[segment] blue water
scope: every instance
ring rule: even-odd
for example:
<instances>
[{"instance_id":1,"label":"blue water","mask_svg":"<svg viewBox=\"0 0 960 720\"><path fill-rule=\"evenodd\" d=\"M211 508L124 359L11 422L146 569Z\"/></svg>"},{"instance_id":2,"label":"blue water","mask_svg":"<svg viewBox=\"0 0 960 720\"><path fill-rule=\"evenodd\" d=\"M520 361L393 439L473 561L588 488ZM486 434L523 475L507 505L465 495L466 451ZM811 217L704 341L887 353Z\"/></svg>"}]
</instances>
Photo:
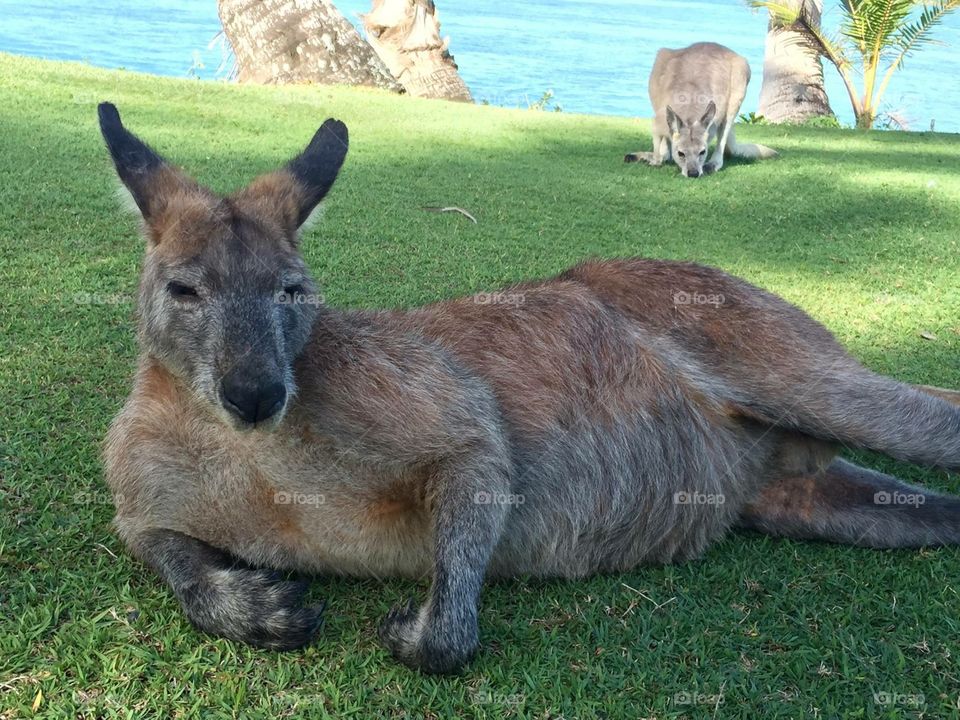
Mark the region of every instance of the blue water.
<instances>
[{"instance_id":1,"label":"blue water","mask_svg":"<svg viewBox=\"0 0 960 720\"><path fill-rule=\"evenodd\" d=\"M498 105L526 107L550 89L564 111L622 115L649 115L646 81L657 47L679 47L698 40L714 40L734 49L749 58L755 73L743 112L755 109L759 92L766 25L766 16L747 9L740 0L532 0L490 3L464 0L437 0L444 32L452 37L451 49L476 100ZM177 77L224 78L225 51L222 42L210 44L220 29L214 0L0 0L0 51L57 59L80 60L111 68L119 67ZM910 129L927 130L934 119L938 130L960 133L960 13L948 17L935 36L946 44L927 47L909 59L886 93L885 109L906 117ZM835 70L826 67L827 91L843 123L852 123L849 101ZM370 0L340 0L336 5L356 24L358 13L369 10ZM837 20L836 0L826 0L828 29Z\"/></svg>"}]
</instances>

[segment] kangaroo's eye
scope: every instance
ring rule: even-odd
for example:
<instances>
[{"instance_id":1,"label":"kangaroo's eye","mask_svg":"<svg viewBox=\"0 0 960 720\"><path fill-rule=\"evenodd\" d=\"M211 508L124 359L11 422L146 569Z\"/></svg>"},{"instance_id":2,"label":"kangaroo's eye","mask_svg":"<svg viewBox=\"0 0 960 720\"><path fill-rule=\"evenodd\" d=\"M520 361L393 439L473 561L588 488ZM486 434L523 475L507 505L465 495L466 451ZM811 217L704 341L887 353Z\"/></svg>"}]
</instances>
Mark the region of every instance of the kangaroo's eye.
<instances>
[{"instance_id":1,"label":"kangaroo's eye","mask_svg":"<svg viewBox=\"0 0 960 720\"><path fill-rule=\"evenodd\" d=\"M188 300L197 298L198 294L196 288L174 281L172 281L167 284L167 290L170 295L175 298Z\"/></svg>"},{"instance_id":2,"label":"kangaroo's eye","mask_svg":"<svg viewBox=\"0 0 960 720\"><path fill-rule=\"evenodd\" d=\"M681 151L678 151L678 155L681 159L685 158L685 153Z\"/></svg>"},{"instance_id":3,"label":"kangaroo's eye","mask_svg":"<svg viewBox=\"0 0 960 720\"><path fill-rule=\"evenodd\" d=\"M296 284L292 284L284 287L284 294L292 296L299 295L304 293L304 286L298 283Z\"/></svg>"},{"instance_id":4,"label":"kangaroo's eye","mask_svg":"<svg viewBox=\"0 0 960 720\"><path fill-rule=\"evenodd\" d=\"M699 154L701 157L706 155L706 149L699 151Z\"/></svg>"}]
</instances>

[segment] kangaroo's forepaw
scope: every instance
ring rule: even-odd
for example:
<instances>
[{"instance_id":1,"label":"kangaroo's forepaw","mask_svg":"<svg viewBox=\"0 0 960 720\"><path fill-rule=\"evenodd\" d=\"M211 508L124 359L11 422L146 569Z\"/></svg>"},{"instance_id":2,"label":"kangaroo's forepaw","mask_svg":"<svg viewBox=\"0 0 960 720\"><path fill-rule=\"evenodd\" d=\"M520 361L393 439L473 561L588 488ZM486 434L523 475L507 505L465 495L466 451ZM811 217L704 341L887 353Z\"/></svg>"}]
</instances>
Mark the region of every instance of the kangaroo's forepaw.
<instances>
[{"instance_id":1,"label":"kangaroo's forepaw","mask_svg":"<svg viewBox=\"0 0 960 720\"><path fill-rule=\"evenodd\" d=\"M721 169L722 165L712 161L706 162L703 167L703 174L706 175L713 174Z\"/></svg>"},{"instance_id":2,"label":"kangaroo's forepaw","mask_svg":"<svg viewBox=\"0 0 960 720\"><path fill-rule=\"evenodd\" d=\"M301 605L302 599L309 586L309 582L283 580L281 575L273 571L260 569L232 568L212 571L204 583L193 588L186 607L188 615L195 626L204 631L272 650L291 650L303 647L312 641L322 623L324 606L305 607Z\"/></svg>"},{"instance_id":3,"label":"kangaroo's forepaw","mask_svg":"<svg viewBox=\"0 0 960 720\"><path fill-rule=\"evenodd\" d=\"M475 622L473 628L450 628L447 635L437 634L442 628L421 614L414 601L410 599L405 606L394 606L381 623L378 632L380 640L395 658L412 668L429 674L448 674L458 672L475 654L477 646Z\"/></svg>"}]
</instances>

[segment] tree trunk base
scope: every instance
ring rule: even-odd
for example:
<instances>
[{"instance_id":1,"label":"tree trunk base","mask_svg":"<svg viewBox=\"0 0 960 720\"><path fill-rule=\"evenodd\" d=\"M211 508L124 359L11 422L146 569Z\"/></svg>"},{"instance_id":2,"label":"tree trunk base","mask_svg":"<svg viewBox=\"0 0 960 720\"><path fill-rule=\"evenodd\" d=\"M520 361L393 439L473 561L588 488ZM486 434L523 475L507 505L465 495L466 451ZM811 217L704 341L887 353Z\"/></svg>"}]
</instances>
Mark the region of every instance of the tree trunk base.
<instances>
[{"instance_id":1,"label":"tree trunk base","mask_svg":"<svg viewBox=\"0 0 960 720\"><path fill-rule=\"evenodd\" d=\"M369 42L391 73L412 96L472 102L470 91L460 76L452 55L448 51L448 39L441 39L438 14L432 0L374 0L372 11L362 17Z\"/></svg>"},{"instance_id":2,"label":"tree trunk base","mask_svg":"<svg viewBox=\"0 0 960 720\"><path fill-rule=\"evenodd\" d=\"M386 89L399 92L403 89L371 47L328 0L219 0L218 8L224 31L236 58L238 81L265 84L305 83L358 85Z\"/></svg>"},{"instance_id":3,"label":"tree trunk base","mask_svg":"<svg viewBox=\"0 0 960 720\"><path fill-rule=\"evenodd\" d=\"M814 117L834 117L823 85L823 70L819 53L810 45L810 39L801 27L788 27L782 28L771 26L767 38L764 63L763 81L757 113L771 123L799 123ZM819 12L815 21L819 22Z\"/></svg>"}]
</instances>

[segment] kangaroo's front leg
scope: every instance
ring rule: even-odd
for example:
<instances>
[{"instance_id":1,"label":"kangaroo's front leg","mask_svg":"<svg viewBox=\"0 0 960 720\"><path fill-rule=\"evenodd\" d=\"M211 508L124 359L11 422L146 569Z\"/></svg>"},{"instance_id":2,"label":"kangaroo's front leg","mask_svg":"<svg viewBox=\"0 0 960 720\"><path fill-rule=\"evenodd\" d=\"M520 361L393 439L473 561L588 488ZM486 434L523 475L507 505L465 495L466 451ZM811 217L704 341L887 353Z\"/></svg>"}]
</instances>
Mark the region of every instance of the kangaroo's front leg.
<instances>
[{"instance_id":1,"label":"kangaroo's front leg","mask_svg":"<svg viewBox=\"0 0 960 720\"><path fill-rule=\"evenodd\" d=\"M289 650L304 646L312 640L321 622L323 607L301 607L300 602L308 583L283 580L279 574L271 570L251 568L224 552L200 540L180 532L166 529L154 529L141 532L129 542L136 555L153 568L170 586L192 624L202 631L274 650Z\"/></svg>"},{"instance_id":2,"label":"kangaroo's front leg","mask_svg":"<svg viewBox=\"0 0 960 720\"><path fill-rule=\"evenodd\" d=\"M404 607L395 607L382 622L379 633L381 640L399 660L412 667L430 673L456 673L474 654L478 645L478 602L487 565L499 538L508 506L505 499L510 490L508 464L503 449L494 443L483 443L465 452L442 462L428 488L433 524L434 544L433 581L426 601L418 608L412 600Z\"/></svg>"},{"instance_id":3,"label":"kangaroo's front leg","mask_svg":"<svg viewBox=\"0 0 960 720\"><path fill-rule=\"evenodd\" d=\"M734 119L725 119L719 126L717 130L717 140L715 148L710 159L704 166L704 174L710 174L718 171L724 166L724 159L730 134L732 129Z\"/></svg>"}]
</instances>

